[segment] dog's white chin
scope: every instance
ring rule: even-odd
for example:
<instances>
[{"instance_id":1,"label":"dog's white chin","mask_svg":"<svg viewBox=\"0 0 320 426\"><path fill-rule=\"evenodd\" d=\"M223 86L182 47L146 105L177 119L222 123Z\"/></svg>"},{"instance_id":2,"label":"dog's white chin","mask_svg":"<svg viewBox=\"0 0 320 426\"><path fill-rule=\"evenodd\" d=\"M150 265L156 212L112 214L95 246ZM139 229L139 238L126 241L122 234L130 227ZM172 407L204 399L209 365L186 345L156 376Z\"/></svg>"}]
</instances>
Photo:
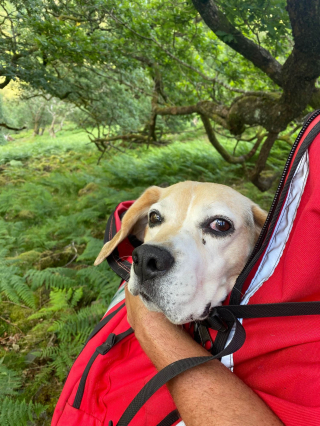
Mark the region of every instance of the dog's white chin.
<instances>
[{"instance_id":1,"label":"dog's white chin","mask_svg":"<svg viewBox=\"0 0 320 426\"><path fill-rule=\"evenodd\" d=\"M143 295L144 294L139 294L140 298L145 306L146 306L148 310L155 312L162 312L168 320L172 323L176 325L181 325L190 322L190 319L182 317L179 317L175 312L173 313L169 312L165 312L160 308L155 303L151 301L146 299Z\"/></svg>"},{"instance_id":2,"label":"dog's white chin","mask_svg":"<svg viewBox=\"0 0 320 426\"><path fill-rule=\"evenodd\" d=\"M147 308L148 310L156 312L162 312L160 308L154 303L151 301L147 301L142 295L138 293L140 297L140 298L144 304Z\"/></svg>"}]
</instances>

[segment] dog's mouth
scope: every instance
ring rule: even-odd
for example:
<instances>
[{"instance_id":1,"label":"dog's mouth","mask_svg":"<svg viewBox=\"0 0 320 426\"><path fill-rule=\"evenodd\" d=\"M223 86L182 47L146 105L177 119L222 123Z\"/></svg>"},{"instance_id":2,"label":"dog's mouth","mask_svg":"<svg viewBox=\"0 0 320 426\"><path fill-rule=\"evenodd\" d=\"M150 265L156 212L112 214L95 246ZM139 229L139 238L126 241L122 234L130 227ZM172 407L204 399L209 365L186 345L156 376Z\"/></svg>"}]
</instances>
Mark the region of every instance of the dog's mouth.
<instances>
[{"instance_id":1,"label":"dog's mouth","mask_svg":"<svg viewBox=\"0 0 320 426\"><path fill-rule=\"evenodd\" d=\"M212 309L211 308L211 303L209 302L206 306L201 316L201 318L205 319L206 318L208 317Z\"/></svg>"},{"instance_id":2,"label":"dog's mouth","mask_svg":"<svg viewBox=\"0 0 320 426\"><path fill-rule=\"evenodd\" d=\"M151 298L145 293L140 291L139 294L141 298L147 302L153 302Z\"/></svg>"},{"instance_id":3,"label":"dog's mouth","mask_svg":"<svg viewBox=\"0 0 320 426\"><path fill-rule=\"evenodd\" d=\"M186 320L186 322L201 321L205 320L210 314L212 312L213 308L211 307L211 303L209 302L206 306L203 312L200 316L195 318L194 315L189 316Z\"/></svg>"}]
</instances>

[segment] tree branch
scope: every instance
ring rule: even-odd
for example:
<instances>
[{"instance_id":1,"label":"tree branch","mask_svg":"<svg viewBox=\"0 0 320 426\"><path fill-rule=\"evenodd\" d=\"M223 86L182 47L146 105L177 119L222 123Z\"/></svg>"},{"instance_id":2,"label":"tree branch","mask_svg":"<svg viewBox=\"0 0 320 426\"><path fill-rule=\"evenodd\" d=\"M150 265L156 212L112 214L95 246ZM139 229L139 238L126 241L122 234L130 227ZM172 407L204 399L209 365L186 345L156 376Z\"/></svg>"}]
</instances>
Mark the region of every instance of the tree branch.
<instances>
[{"instance_id":1,"label":"tree branch","mask_svg":"<svg viewBox=\"0 0 320 426\"><path fill-rule=\"evenodd\" d=\"M5 123L0 123L0 127L3 127L9 130L20 131L21 131L27 128L25 127L27 126L20 127L22 128L17 128L10 126Z\"/></svg>"},{"instance_id":2,"label":"tree branch","mask_svg":"<svg viewBox=\"0 0 320 426\"><path fill-rule=\"evenodd\" d=\"M269 133L260 151L259 156L254 169L250 176L250 180L262 191L268 190L271 186L274 180L278 177L277 173L271 176L266 178L262 178L261 173L265 168L270 151L274 143L278 139L278 134L270 132Z\"/></svg>"},{"instance_id":3,"label":"tree branch","mask_svg":"<svg viewBox=\"0 0 320 426\"><path fill-rule=\"evenodd\" d=\"M253 147L247 154L237 157L230 154L219 142L215 135L215 133L211 125L209 118L201 114L200 116L206 131L209 141L222 157L228 162L232 164L236 164L243 163L253 156L256 152L263 139L264 135L257 135L257 140Z\"/></svg>"},{"instance_id":4,"label":"tree branch","mask_svg":"<svg viewBox=\"0 0 320 426\"><path fill-rule=\"evenodd\" d=\"M284 91L282 99L283 107L283 114L287 117L287 121L290 121L299 115L309 104L315 107L319 107L319 89L314 88L316 80L320 75L320 28L319 24L320 18L320 0L311 1L307 0L287 0L287 9L291 23L293 36L295 44L292 52L284 64L282 69L283 87Z\"/></svg>"},{"instance_id":5,"label":"tree branch","mask_svg":"<svg viewBox=\"0 0 320 426\"><path fill-rule=\"evenodd\" d=\"M194 6L210 29L225 43L248 60L253 63L253 65L260 69L272 79L277 85L282 86L281 64L265 49L257 45L252 41L246 37L230 23L223 12L219 10L219 9L213 0L192 0ZM231 35L233 37L226 38L227 35Z\"/></svg>"},{"instance_id":6,"label":"tree branch","mask_svg":"<svg viewBox=\"0 0 320 426\"><path fill-rule=\"evenodd\" d=\"M149 141L149 136L140 134L127 134L125 135L120 135L114 136L107 138L96 138L92 141L95 143L107 143L119 140L123 140L124 141L128 140L132 141L136 140L140 140L146 143Z\"/></svg>"},{"instance_id":7,"label":"tree branch","mask_svg":"<svg viewBox=\"0 0 320 426\"><path fill-rule=\"evenodd\" d=\"M11 77L7 76L5 76L5 78L4 82L0 83L0 89L2 89L6 87L10 82L11 81Z\"/></svg>"},{"instance_id":8,"label":"tree branch","mask_svg":"<svg viewBox=\"0 0 320 426\"><path fill-rule=\"evenodd\" d=\"M28 56L28 55L33 53L39 49L37 46L34 46L28 50L24 52L14 54L11 58L11 64L14 66L16 66L17 62L21 57ZM2 70L1 72L0 70L0 76L6 77L5 78L4 82L0 83L0 89L2 89L8 85L12 79L13 78L7 75L6 74L6 70Z\"/></svg>"}]
</instances>

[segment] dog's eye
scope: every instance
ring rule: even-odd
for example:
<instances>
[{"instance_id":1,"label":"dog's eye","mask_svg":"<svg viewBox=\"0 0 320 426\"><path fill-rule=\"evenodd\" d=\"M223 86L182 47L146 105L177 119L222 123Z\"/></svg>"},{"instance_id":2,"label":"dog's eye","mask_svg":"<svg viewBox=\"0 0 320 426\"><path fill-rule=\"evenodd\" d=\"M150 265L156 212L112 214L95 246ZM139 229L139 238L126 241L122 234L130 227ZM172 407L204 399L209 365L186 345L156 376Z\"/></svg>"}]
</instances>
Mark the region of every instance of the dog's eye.
<instances>
[{"instance_id":1,"label":"dog's eye","mask_svg":"<svg viewBox=\"0 0 320 426\"><path fill-rule=\"evenodd\" d=\"M161 223L162 219L160 214L158 212L154 211L150 213L149 218L149 224L151 225L155 225L159 223Z\"/></svg>"},{"instance_id":2,"label":"dog's eye","mask_svg":"<svg viewBox=\"0 0 320 426\"><path fill-rule=\"evenodd\" d=\"M204 233L208 233L213 236L216 237L224 237L233 233L235 229L232 220L224 217L222 216L217 216L206 219L204 222L200 223L200 227Z\"/></svg>"},{"instance_id":3,"label":"dog's eye","mask_svg":"<svg viewBox=\"0 0 320 426\"><path fill-rule=\"evenodd\" d=\"M226 220L221 218L218 218L216 219L210 223L209 227L215 231L221 232L225 232L229 230L230 229L232 225Z\"/></svg>"}]
</instances>

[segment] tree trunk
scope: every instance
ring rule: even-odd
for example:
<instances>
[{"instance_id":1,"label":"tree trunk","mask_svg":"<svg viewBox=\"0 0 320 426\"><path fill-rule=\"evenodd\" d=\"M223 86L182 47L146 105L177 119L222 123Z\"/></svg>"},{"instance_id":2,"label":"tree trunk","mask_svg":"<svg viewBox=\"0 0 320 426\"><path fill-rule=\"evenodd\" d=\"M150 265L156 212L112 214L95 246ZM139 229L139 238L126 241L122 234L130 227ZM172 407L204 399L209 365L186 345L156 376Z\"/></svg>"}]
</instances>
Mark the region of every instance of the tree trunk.
<instances>
[{"instance_id":1,"label":"tree trunk","mask_svg":"<svg viewBox=\"0 0 320 426\"><path fill-rule=\"evenodd\" d=\"M54 128L56 119L56 115L53 115L53 118L49 129L49 133L52 138L55 138L56 136L55 130Z\"/></svg>"},{"instance_id":2,"label":"tree trunk","mask_svg":"<svg viewBox=\"0 0 320 426\"><path fill-rule=\"evenodd\" d=\"M36 116L34 122L33 132L33 136L35 136L39 135L40 127L41 124L38 116Z\"/></svg>"},{"instance_id":3,"label":"tree trunk","mask_svg":"<svg viewBox=\"0 0 320 426\"><path fill-rule=\"evenodd\" d=\"M277 138L278 134L270 132L267 137L260 151L259 156L254 169L250 177L250 179L261 191L265 191L269 189L274 181L278 176L278 174L274 174L271 176L263 178L261 175L262 172L265 168L269 154L273 145Z\"/></svg>"},{"instance_id":4,"label":"tree trunk","mask_svg":"<svg viewBox=\"0 0 320 426\"><path fill-rule=\"evenodd\" d=\"M33 136L35 136L39 135L41 124L42 126L42 119L45 107L45 104L42 104L33 116L34 125L33 126Z\"/></svg>"}]
</instances>

